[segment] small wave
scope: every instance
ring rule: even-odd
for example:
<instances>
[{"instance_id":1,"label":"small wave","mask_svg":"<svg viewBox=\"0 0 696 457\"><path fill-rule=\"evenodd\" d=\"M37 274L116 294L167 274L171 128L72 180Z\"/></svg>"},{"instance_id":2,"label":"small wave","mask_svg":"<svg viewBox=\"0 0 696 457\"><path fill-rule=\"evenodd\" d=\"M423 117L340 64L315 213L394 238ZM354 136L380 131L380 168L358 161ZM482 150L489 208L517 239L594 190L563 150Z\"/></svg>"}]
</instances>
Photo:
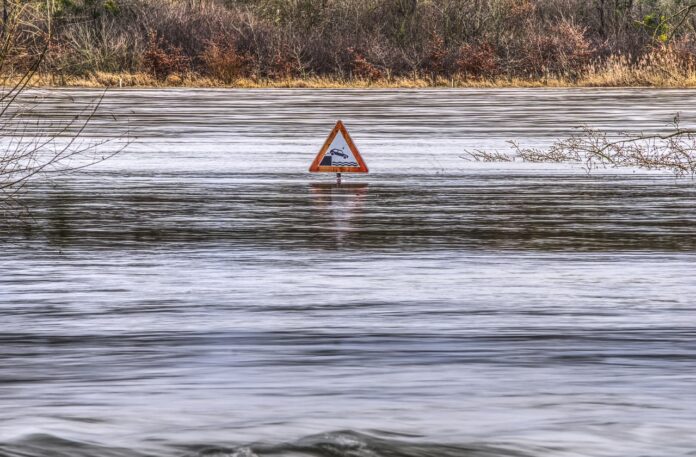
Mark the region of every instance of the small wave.
<instances>
[{"instance_id":1,"label":"small wave","mask_svg":"<svg viewBox=\"0 0 696 457\"><path fill-rule=\"evenodd\" d=\"M135 449L121 448L104 446L99 444L70 440L46 434L32 434L21 439L9 442L0 442L0 457L155 457L154 455L141 452Z\"/></svg>"},{"instance_id":2,"label":"small wave","mask_svg":"<svg viewBox=\"0 0 696 457\"><path fill-rule=\"evenodd\" d=\"M200 457L260 457L251 448L247 447L243 447L236 449L217 449L200 451L200 452L188 455L196 455Z\"/></svg>"},{"instance_id":3,"label":"small wave","mask_svg":"<svg viewBox=\"0 0 696 457\"><path fill-rule=\"evenodd\" d=\"M261 443L238 446L232 445L176 445L155 454L151 451L145 452L136 449L109 447L97 444L69 440L49 435L31 435L12 442L0 443L0 457L155 457L177 455L184 457L374 457L525 457L533 454L507 446L482 443L456 444L435 443L420 441L416 438L402 435L382 434L369 434L352 431L338 431L308 436L293 442L278 444L267 444Z\"/></svg>"}]
</instances>

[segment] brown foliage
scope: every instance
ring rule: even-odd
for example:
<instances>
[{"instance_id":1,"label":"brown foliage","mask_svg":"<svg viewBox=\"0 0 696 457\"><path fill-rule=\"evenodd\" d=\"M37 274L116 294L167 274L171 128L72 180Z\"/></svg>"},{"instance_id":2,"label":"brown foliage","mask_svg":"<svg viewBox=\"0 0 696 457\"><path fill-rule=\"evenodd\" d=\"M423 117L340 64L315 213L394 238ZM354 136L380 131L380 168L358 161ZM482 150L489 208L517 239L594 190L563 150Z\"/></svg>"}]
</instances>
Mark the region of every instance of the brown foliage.
<instances>
[{"instance_id":1,"label":"brown foliage","mask_svg":"<svg viewBox=\"0 0 696 457\"><path fill-rule=\"evenodd\" d=\"M367 60L362 53L350 47L347 52L351 55L352 74L353 76L361 79L372 80L380 79L384 77L384 73L378 68Z\"/></svg>"},{"instance_id":2,"label":"brown foliage","mask_svg":"<svg viewBox=\"0 0 696 457\"><path fill-rule=\"evenodd\" d=\"M490 43L485 42L483 43L465 44L460 48L458 57L456 63L456 68L457 72L468 77L487 77L494 76L498 70L497 56L493 47Z\"/></svg>"},{"instance_id":3,"label":"brown foliage","mask_svg":"<svg viewBox=\"0 0 696 457\"><path fill-rule=\"evenodd\" d=\"M154 76L159 79L165 79L172 74L180 74L186 72L190 67L190 63L191 59L182 53L182 48L168 43L155 32L150 30L146 49L143 54L143 61L147 70Z\"/></svg>"},{"instance_id":4,"label":"brown foliage","mask_svg":"<svg viewBox=\"0 0 696 457\"><path fill-rule=\"evenodd\" d=\"M241 54L237 49L236 43L228 41L219 38L216 40L211 40L201 56L201 60L209 75L227 84L231 83L235 80L241 77L248 77L251 73L251 68L253 60L249 55Z\"/></svg>"},{"instance_id":5,"label":"brown foliage","mask_svg":"<svg viewBox=\"0 0 696 457\"><path fill-rule=\"evenodd\" d=\"M437 34L433 33L428 44L427 61L425 65L428 69L430 71L435 74L442 74L446 72L447 63L446 62L448 54L443 37Z\"/></svg>"}]
</instances>

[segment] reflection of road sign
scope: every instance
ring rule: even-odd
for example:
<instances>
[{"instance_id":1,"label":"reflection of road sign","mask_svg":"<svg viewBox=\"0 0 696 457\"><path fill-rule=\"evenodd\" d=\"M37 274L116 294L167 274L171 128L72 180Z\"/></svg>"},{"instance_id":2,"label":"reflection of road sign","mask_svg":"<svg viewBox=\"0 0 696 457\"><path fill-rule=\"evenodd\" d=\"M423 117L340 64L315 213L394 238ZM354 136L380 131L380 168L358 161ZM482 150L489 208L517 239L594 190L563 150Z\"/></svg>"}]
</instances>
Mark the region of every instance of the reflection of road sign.
<instances>
[{"instance_id":1,"label":"reflection of road sign","mask_svg":"<svg viewBox=\"0 0 696 457\"><path fill-rule=\"evenodd\" d=\"M368 169L359 152L342 122L339 120L334 128L327 138L325 142L309 169L310 172L331 172L335 173L356 172L368 173Z\"/></svg>"},{"instance_id":2,"label":"reflection of road sign","mask_svg":"<svg viewBox=\"0 0 696 457\"><path fill-rule=\"evenodd\" d=\"M367 183L351 183L341 184L324 182L320 183L314 182L309 185L313 207L313 219L324 228L312 237L312 247L343 245L345 243L360 244L361 240L355 225L359 220L369 189Z\"/></svg>"}]
</instances>

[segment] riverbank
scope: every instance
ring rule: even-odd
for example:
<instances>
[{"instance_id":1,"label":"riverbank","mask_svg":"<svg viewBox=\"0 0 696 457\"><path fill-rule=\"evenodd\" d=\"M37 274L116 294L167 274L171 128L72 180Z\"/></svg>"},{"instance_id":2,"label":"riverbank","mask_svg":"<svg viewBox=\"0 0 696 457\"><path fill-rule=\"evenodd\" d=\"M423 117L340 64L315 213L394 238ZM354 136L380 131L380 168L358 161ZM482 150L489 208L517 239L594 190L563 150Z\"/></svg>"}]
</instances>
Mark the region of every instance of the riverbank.
<instances>
[{"instance_id":1,"label":"riverbank","mask_svg":"<svg viewBox=\"0 0 696 457\"><path fill-rule=\"evenodd\" d=\"M505 78L427 77L423 76L373 79L329 77L283 78L276 79L264 78L238 78L228 82L195 74L172 74L165 78L157 78L147 73L119 73L97 72L80 76L52 75L48 74L36 75L31 79L30 85L36 87L74 87L97 88L119 87L162 88L172 87L205 88L366 88L442 88L446 87L461 88L531 88L552 87L557 88L570 87L644 87L667 88L696 88L696 72L680 73L671 72L661 67L650 69L643 69L614 67L611 71L589 72L577 78L566 78L554 76L546 78ZM12 83L12 77L7 80Z\"/></svg>"},{"instance_id":2,"label":"riverbank","mask_svg":"<svg viewBox=\"0 0 696 457\"><path fill-rule=\"evenodd\" d=\"M696 87L696 30L690 22L691 9L674 0L662 2L633 2L617 15L616 5L587 6L587 2L558 2L496 0L488 2L406 1L390 2L336 1L270 2L139 0L84 0L53 2L48 9L43 2L12 0L5 29L10 30L0 64L0 74L38 70L47 76L38 77L35 85L94 87L295 87L318 88L353 87L417 88L432 87Z\"/></svg>"}]
</instances>

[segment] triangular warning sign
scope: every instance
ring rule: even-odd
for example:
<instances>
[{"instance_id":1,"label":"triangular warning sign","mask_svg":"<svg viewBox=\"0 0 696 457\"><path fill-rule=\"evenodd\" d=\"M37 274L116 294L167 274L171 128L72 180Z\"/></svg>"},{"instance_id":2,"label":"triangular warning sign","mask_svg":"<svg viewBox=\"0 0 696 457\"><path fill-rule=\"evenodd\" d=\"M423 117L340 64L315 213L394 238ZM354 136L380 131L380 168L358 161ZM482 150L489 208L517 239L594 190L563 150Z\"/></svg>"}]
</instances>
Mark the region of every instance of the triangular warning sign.
<instances>
[{"instance_id":1,"label":"triangular warning sign","mask_svg":"<svg viewBox=\"0 0 696 457\"><path fill-rule=\"evenodd\" d=\"M368 168L342 122L339 120L331 132L308 170L311 172L322 172L345 173L349 172L368 173Z\"/></svg>"}]
</instances>

